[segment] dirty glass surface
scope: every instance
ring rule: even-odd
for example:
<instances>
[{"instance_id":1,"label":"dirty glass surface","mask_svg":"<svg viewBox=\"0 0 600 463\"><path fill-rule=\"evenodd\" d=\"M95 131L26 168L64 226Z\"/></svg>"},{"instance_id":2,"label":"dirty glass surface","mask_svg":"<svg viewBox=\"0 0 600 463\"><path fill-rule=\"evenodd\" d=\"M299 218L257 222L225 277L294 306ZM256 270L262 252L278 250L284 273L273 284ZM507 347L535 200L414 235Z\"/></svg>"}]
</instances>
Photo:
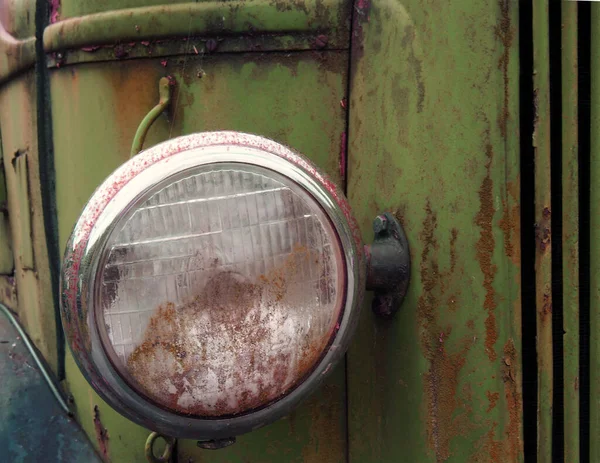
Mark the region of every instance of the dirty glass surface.
<instances>
[{"instance_id":1,"label":"dirty glass surface","mask_svg":"<svg viewBox=\"0 0 600 463\"><path fill-rule=\"evenodd\" d=\"M336 328L343 302L343 261L336 235L324 212L301 187L282 176L259 167L225 163L197 168L142 198L119 223L109 239L103 259L97 305L103 313L106 343L114 365L131 384L159 405L183 414L202 416L222 416L238 414L260 407L286 394L315 367Z\"/></svg>"}]
</instances>

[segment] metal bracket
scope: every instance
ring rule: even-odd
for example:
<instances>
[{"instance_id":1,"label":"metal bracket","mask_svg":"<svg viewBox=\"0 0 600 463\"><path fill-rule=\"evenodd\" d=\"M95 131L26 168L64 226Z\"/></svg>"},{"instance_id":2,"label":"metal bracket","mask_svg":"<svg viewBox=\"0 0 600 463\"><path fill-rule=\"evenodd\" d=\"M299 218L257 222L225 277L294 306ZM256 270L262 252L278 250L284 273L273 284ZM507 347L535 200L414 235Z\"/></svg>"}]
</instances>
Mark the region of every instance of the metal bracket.
<instances>
[{"instance_id":1,"label":"metal bracket","mask_svg":"<svg viewBox=\"0 0 600 463\"><path fill-rule=\"evenodd\" d=\"M153 463L167 463L171 461L171 457L176 441L174 438L162 435L156 432L152 432L148 437L145 446L145 455L148 462ZM156 456L154 453L154 444L158 438L162 438L165 442L165 447L161 456Z\"/></svg>"},{"instance_id":2,"label":"metal bracket","mask_svg":"<svg viewBox=\"0 0 600 463\"><path fill-rule=\"evenodd\" d=\"M144 141L149 130L152 125L169 104L171 99L171 80L166 77L162 77L159 81L158 90L159 88L159 101L144 118L140 124L136 132L132 145L130 157L133 157L141 151L142 151Z\"/></svg>"},{"instance_id":3,"label":"metal bracket","mask_svg":"<svg viewBox=\"0 0 600 463\"><path fill-rule=\"evenodd\" d=\"M405 297L410 279L410 253L407 239L403 229L399 222L391 213L386 212L374 218L373 227L375 234L373 243L369 246L365 246L365 252L367 259L367 290L375 291L372 308L375 314L383 318L391 318L397 312Z\"/></svg>"}]
</instances>

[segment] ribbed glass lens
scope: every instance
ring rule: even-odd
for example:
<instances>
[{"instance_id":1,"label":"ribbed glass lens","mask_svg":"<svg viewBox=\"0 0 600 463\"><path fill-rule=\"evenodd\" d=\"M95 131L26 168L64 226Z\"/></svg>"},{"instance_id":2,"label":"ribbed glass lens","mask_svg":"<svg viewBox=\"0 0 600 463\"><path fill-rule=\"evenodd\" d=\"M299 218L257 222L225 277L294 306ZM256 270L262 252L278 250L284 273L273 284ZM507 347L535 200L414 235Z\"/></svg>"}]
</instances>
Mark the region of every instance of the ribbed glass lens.
<instances>
[{"instance_id":1,"label":"ribbed glass lens","mask_svg":"<svg viewBox=\"0 0 600 463\"><path fill-rule=\"evenodd\" d=\"M103 317L105 330L102 336L113 363L130 384L163 407L185 414L200 416L221 416L239 414L265 405L288 393L318 362L336 328L344 300L344 261L336 235L325 213L307 192L285 177L263 168L236 163L222 163L195 168L165 182L141 197L120 220L108 241L103 255L95 295Z\"/></svg>"}]
</instances>

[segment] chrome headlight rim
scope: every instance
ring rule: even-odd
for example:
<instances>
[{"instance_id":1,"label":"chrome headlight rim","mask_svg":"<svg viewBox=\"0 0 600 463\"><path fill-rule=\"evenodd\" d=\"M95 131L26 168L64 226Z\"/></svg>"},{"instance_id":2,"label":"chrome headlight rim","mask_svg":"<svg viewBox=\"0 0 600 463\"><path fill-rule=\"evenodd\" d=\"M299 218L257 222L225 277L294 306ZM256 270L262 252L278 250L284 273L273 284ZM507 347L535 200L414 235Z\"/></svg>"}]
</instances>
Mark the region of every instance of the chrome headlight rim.
<instances>
[{"instance_id":1,"label":"chrome headlight rim","mask_svg":"<svg viewBox=\"0 0 600 463\"><path fill-rule=\"evenodd\" d=\"M313 391L332 368L344 355L356 325L365 285L365 265L362 241L359 230L344 196L336 185L307 160L279 143L262 137L234 132L206 132L175 138L146 150L124 164L111 174L92 196L79 218L67 245L61 275L61 310L64 328L77 364L93 387L110 405L132 421L167 435L184 438L209 439L228 437L245 433L269 423L289 413L294 406ZM225 162L243 163L262 167L284 176L301 186L324 210L338 236L346 269L346 295L337 330L333 335L328 347L310 374L283 397L261 408L242 414L223 418L186 416L154 404L129 385L112 364L102 342L98 326L98 311L91 306L98 263L107 239L123 211L148 189L173 175L196 166Z\"/></svg>"}]
</instances>

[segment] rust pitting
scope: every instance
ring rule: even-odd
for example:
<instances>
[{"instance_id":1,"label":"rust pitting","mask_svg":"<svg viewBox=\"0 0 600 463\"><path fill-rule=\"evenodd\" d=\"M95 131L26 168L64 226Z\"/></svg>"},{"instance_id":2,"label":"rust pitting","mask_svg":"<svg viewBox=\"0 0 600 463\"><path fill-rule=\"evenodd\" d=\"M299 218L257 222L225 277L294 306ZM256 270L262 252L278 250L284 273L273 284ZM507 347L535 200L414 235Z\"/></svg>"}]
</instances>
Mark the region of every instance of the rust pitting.
<instances>
[{"instance_id":1,"label":"rust pitting","mask_svg":"<svg viewBox=\"0 0 600 463\"><path fill-rule=\"evenodd\" d=\"M486 411L488 413L492 411L496 406L497 402L499 398L499 392L493 392L487 391L486 394L487 397L489 402L489 405Z\"/></svg>"},{"instance_id":2,"label":"rust pitting","mask_svg":"<svg viewBox=\"0 0 600 463\"><path fill-rule=\"evenodd\" d=\"M109 458L109 451L108 444L109 438L108 431L103 425L100 418L100 414L99 409L97 405L95 405L93 411L93 420L95 431L96 439L98 444L98 448L101 455L106 462Z\"/></svg>"},{"instance_id":3,"label":"rust pitting","mask_svg":"<svg viewBox=\"0 0 600 463\"><path fill-rule=\"evenodd\" d=\"M495 313L497 305L495 291L493 287L494 278L497 272L497 266L492 263L492 259L495 245L495 239L493 233L493 219L495 212L493 197L493 183L491 177L491 166L493 158L492 146L488 143L485 148L486 158L486 174L479 189L480 209L475 218L476 225L480 227L480 237L476 244L477 259L484 279L483 284L485 291L484 308L488 314L485 323L486 334L485 341L485 351L490 361L495 361L497 357L494 346L498 338Z\"/></svg>"},{"instance_id":4,"label":"rust pitting","mask_svg":"<svg viewBox=\"0 0 600 463\"><path fill-rule=\"evenodd\" d=\"M543 253L550 248L551 244L551 210L547 206L542 209L542 216L540 222L536 224L536 241L539 248Z\"/></svg>"},{"instance_id":5,"label":"rust pitting","mask_svg":"<svg viewBox=\"0 0 600 463\"><path fill-rule=\"evenodd\" d=\"M514 265L520 265L520 250L518 245L520 237L520 216L518 192L518 187L515 182L508 182L507 187L509 198L512 198L512 207L509 203L509 199L503 198L502 203L503 214L499 224L499 226L503 233L505 255L510 258Z\"/></svg>"},{"instance_id":6,"label":"rust pitting","mask_svg":"<svg viewBox=\"0 0 600 463\"><path fill-rule=\"evenodd\" d=\"M543 303L541 309L542 321L544 322L548 320L551 316L552 314L552 298L550 294L545 293L542 295L543 299Z\"/></svg>"}]
</instances>

